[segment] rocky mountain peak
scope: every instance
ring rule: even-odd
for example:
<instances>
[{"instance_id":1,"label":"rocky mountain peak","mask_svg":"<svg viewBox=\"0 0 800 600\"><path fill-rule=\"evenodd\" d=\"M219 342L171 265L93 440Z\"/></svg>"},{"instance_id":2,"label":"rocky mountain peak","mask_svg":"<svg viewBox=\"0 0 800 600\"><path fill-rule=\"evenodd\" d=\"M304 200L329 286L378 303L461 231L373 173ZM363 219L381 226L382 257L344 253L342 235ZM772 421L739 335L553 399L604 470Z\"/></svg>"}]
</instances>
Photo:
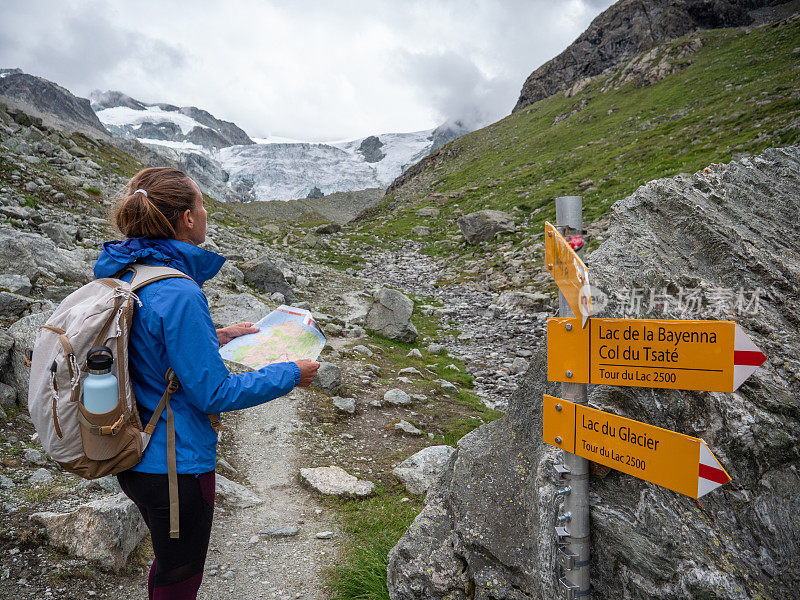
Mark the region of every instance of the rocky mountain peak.
<instances>
[{"instance_id":1,"label":"rocky mountain peak","mask_svg":"<svg viewBox=\"0 0 800 600\"><path fill-rule=\"evenodd\" d=\"M93 90L89 96L91 108L96 112L108 108L122 106L130 108L134 110L146 110L146 105L121 92L112 90L105 91L97 90Z\"/></svg>"},{"instance_id":2,"label":"rocky mountain peak","mask_svg":"<svg viewBox=\"0 0 800 600\"><path fill-rule=\"evenodd\" d=\"M750 10L782 4L784 0L620 0L594 19L588 28L563 52L534 71L525 81L514 112L559 92L565 91L581 80L598 75L628 58L696 30L749 25L754 19Z\"/></svg>"},{"instance_id":3,"label":"rocky mountain peak","mask_svg":"<svg viewBox=\"0 0 800 600\"><path fill-rule=\"evenodd\" d=\"M133 98L125 93L114 90L103 91L95 90L90 95L92 108L116 137L133 138L157 142L174 142L191 144L210 150L215 150L235 145L250 145L255 144L244 131L233 123L216 118L207 111L193 106L181 107L165 103L147 103Z\"/></svg>"},{"instance_id":4,"label":"rocky mountain peak","mask_svg":"<svg viewBox=\"0 0 800 600\"><path fill-rule=\"evenodd\" d=\"M94 136L108 136L108 132L92 110L88 99L76 97L68 90L46 79L25 73L20 69L0 69L0 102L23 111L33 116L41 118L45 124L67 131L79 131Z\"/></svg>"}]
</instances>

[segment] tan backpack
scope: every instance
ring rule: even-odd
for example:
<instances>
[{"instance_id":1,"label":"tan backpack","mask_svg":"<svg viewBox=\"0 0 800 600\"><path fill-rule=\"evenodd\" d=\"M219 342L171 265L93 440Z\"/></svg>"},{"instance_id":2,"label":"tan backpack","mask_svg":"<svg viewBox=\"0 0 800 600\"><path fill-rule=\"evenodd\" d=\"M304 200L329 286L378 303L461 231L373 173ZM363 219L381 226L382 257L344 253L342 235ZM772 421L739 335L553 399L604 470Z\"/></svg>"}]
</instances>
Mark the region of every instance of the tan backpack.
<instances>
[{"instance_id":1,"label":"tan backpack","mask_svg":"<svg viewBox=\"0 0 800 600\"><path fill-rule=\"evenodd\" d=\"M94 479L126 470L139 463L163 410L167 412L167 460L170 503L170 537L178 538L178 500L174 418L169 399L180 385L171 368L166 371L164 393L149 422L143 427L139 417L129 375L128 360L128 345L134 305L142 303L134 293L149 283L168 278L192 278L173 268L133 264L123 272L134 271L131 283L114 278L97 279L85 285L65 298L38 333L32 353L28 400L30 415L45 451L66 470L87 479ZM112 372L118 380L119 400L115 409L103 414L90 413L82 405L82 384L87 374L86 355L93 346L109 346L114 357ZM219 427L218 416L210 415L213 426Z\"/></svg>"}]
</instances>

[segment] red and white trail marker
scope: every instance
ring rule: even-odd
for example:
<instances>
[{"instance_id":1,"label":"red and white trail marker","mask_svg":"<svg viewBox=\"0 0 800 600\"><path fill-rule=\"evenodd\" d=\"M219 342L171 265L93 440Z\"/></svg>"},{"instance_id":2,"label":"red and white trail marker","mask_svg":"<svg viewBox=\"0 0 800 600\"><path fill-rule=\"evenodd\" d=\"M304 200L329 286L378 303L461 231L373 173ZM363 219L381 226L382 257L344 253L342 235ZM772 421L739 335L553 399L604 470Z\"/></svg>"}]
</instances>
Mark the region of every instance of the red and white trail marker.
<instances>
[{"instance_id":1,"label":"red and white trail marker","mask_svg":"<svg viewBox=\"0 0 800 600\"><path fill-rule=\"evenodd\" d=\"M767 358L737 323L735 327L734 352L734 360L733 391L736 391L740 386Z\"/></svg>"},{"instance_id":2,"label":"red and white trail marker","mask_svg":"<svg viewBox=\"0 0 800 600\"><path fill-rule=\"evenodd\" d=\"M697 498L699 498L719 487L731 481L731 478L707 447L705 442L701 439L700 444L698 483Z\"/></svg>"}]
</instances>

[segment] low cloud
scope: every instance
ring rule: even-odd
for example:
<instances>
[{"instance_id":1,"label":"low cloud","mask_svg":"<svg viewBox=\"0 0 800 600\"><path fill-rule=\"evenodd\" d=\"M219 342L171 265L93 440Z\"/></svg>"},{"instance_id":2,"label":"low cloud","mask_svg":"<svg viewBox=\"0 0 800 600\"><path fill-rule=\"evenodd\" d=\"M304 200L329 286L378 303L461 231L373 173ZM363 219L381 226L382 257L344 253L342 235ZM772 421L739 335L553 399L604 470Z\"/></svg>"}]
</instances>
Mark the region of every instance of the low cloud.
<instances>
[{"instance_id":1,"label":"low cloud","mask_svg":"<svg viewBox=\"0 0 800 600\"><path fill-rule=\"evenodd\" d=\"M482 72L472 60L455 52L450 51L427 54L406 52L402 54L400 64L401 73L410 84L414 86L420 99L430 105L435 114L438 122L453 121L461 121L467 128L477 128L495 119L497 115L510 112L509 101L518 87L517 83L497 77L491 77Z\"/></svg>"},{"instance_id":2,"label":"low cloud","mask_svg":"<svg viewBox=\"0 0 800 600\"><path fill-rule=\"evenodd\" d=\"M85 95L89 90L113 83L118 85L125 75L136 77L149 71L154 78L168 77L186 67L185 52L177 45L149 36L146 31L139 31L113 20L113 13L107 4L93 2L74 5L36 0L21 2L5 2L4 18L0 23L0 58L3 67L21 67L23 71L53 80L78 94Z\"/></svg>"},{"instance_id":3,"label":"low cloud","mask_svg":"<svg viewBox=\"0 0 800 600\"><path fill-rule=\"evenodd\" d=\"M344 0L334 3L317 0L230 0L224 4L206 0L113 2L109 0L4 0L0 31L0 67L16 67L59 83L77 95L85 96L95 89L120 91L143 101L197 106L238 125L254 137L277 135L309 140L351 139L372 134L428 129L447 121L460 120L476 127L510 114L525 79L534 69L563 50L611 0L404 0Z\"/></svg>"}]
</instances>

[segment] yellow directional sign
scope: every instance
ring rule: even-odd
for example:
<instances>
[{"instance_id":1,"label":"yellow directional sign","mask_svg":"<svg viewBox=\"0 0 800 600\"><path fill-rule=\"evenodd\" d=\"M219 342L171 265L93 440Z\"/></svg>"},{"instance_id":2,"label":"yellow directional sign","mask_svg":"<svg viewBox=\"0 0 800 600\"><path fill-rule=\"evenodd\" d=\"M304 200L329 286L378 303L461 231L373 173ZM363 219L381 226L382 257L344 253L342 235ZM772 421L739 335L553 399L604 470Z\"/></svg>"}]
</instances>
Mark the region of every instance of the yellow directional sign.
<instances>
[{"instance_id":1,"label":"yellow directional sign","mask_svg":"<svg viewBox=\"0 0 800 600\"><path fill-rule=\"evenodd\" d=\"M545 263L547 268L576 317L580 315L584 327L592 311L592 304L588 270L583 262L569 244L554 226L548 222L545 222Z\"/></svg>"},{"instance_id":2,"label":"yellow directional sign","mask_svg":"<svg viewBox=\"0 0 800 600\"><path fill-rule=\"evenodd\" d=\"M767 359L739 326L731 321L619 319L591 318L587 330L579 328L580 319L550 318L548 322L548 379L554 381L691 390L733 392Z\"/></svg>"},{"instance_id":3,"label":"yellow directional sign","mask_svg":"<svg viewBox=\"0 0 800 600\"><path fill-rule=\"evenodd\" d=\"M716 488L730 481L730 477L702 440L557 398L545 395L543 409L543 441L566 451L694 498L699 498Z\"/></svg>"}]
</instances>

